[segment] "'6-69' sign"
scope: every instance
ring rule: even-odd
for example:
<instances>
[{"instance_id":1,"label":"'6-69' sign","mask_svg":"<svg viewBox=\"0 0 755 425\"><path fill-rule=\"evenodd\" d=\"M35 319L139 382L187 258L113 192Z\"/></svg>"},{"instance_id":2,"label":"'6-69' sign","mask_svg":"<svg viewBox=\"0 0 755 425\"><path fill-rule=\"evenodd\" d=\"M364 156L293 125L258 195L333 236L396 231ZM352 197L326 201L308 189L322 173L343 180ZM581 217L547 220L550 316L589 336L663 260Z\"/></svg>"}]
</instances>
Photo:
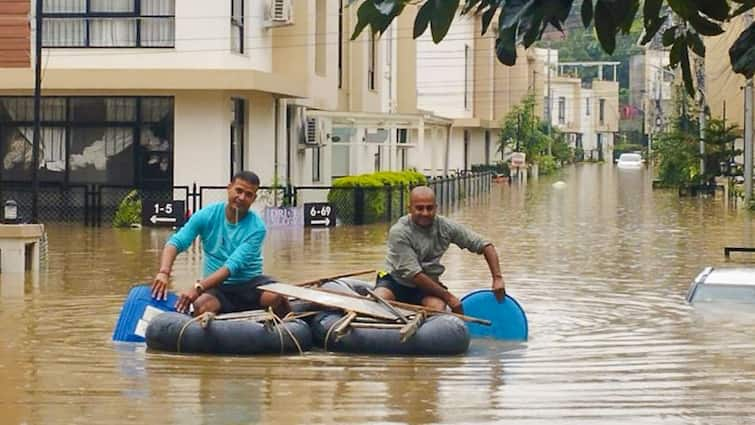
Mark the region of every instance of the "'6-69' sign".
<instances>
[{"instance_id":1,"label":"'6-69' sign","mask_svg":"<svg viewBox=\"0 0 755 425\"><path fill-rule=\"evenodd\" d=\"M142 224L146 226L156 226L179 227L183 225L185 220L185 201L178 201L174 200L169 202L156 202L142 201Z\"/></svg>"},{"instance_id":2,"label":"'6-69' sign","mask_svg":"<svg viewBox=\"0 0 755 425\"><path fill-rule=\"evenodd\" d=\"M316 227L328 227L336 225L336 215L335 208L328 203L319 202L317 203L304 203L304 212L305 226Z\"/></svg>"}]
</instances>

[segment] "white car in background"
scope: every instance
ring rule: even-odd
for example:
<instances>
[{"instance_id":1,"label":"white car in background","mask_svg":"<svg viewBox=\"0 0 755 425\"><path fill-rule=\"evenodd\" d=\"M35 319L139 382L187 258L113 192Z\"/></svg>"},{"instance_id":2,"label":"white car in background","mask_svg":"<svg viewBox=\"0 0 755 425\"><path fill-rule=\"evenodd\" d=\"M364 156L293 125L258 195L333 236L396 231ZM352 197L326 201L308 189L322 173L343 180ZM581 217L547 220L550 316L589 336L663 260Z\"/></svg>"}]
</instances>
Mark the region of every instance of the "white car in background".
<instances>
[{"instance_id":1,"label":"white car in background","mask_svg":"<svg viewBox=\"0 0 755 425\"><path fill-rule=\"evenodd\" d=\"M638 169L642 168L643 160L641 155L637 153L622 153L617 161L617 166L622 169Z\"/></svg>"}]
</instances>

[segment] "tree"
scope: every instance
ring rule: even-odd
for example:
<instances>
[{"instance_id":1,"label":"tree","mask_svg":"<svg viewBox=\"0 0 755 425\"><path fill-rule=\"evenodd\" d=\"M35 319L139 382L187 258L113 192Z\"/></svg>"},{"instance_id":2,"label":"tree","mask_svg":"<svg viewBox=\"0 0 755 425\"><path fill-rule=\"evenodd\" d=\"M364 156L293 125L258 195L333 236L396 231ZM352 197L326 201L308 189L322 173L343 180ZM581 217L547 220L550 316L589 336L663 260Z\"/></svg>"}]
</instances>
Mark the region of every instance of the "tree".
<instances>
[{"instance_id":1,"label":"tree","mask_svg":"<svg viewBox=\"0 0 755 425\"><path fill-rule=\"evenodd\" d=\"M754 8L755 0L638 0L584 0L580 6L582 22L586 28L594 22L596 36L603 50L612 55L616 48L616 38L619 33L629 33L642 4L642 18L644 33L641 44L650 42L670 16L665 11L670 9L675 16L675 25L665 29L662 35L663 44L670 48L670 63L672 67L681 66L685 88L690 95L694 94L690 57L690 51L699 56L705 56L705 48L701 36L714 36L724 33L723 23ZM495 52L499 61L507 65L515 64L517 44L528 47L538 40L549 25L561 30L572 9L576 4L574 0L463 0L461 15L473 13L480 17L484 35L497 15ZM414 24L413 37L417 38L430 28L433 41L438 44L447 34L462 0L349 0L349 4L361 3L357 12L358 20L352 35L353 40L369 25L375 33L382 34L409 3L419 5ZM732 70L750 79L755 71L755 22L742 32L729 51Z\"/></svg>"},{"instance_id":2,"label":"tree","mask_svg":"<svg viewBox=\"0 0 755 425\"><path fill-rule=\"evenodd\" d=\"M702 177L707 182L710 178L722 174L722 164L727 168L736 156L742 154L742 149L735 149L735 142L737 138L741 137L741 132L737 125L726 125L725 121L718 119L712 119L707 122L704 134L705 153L703 156L705 164L705 176Z\"/></svg>"},{"instance_id":3,"label":"tree","mask_svg":"<svg viewBox=\"0 0 755 425\"><path fill-rule=\"evenodd\" d=\"M507 148L513 151L525 153L527 160L541 165L541 174L548 174L555 169L557 160L562 163L572 161L573 153L569 147L562 133L555 128L551 128L551 137L547 133L547 124L539 120L535 113L535 100L534 95L529 95L511 109L503 119L501 130L499 136L499 144L498 151L502 152ZM548 145L550 145L552 155L548 154Z\"/></svg>"}]
</instances>

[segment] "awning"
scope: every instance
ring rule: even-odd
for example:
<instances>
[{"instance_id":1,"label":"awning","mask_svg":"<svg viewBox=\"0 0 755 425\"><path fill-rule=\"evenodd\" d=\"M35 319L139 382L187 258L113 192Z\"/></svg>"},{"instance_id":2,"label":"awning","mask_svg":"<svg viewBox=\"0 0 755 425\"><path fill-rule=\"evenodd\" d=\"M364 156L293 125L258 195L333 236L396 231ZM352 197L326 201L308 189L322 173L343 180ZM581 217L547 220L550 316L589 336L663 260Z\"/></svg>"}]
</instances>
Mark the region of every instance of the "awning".
<instances>
[{"instance_id":1,"label":"awning","mask_svg":"<svg viewBox=\"0 0 755 425\"><path fill-rule=\"evenodd\" d=\"M394 128L413 129L435 127L442 127L446 128L453 125L453 120L448 119L429 114L400 114L357 112L327 111L307 109L306 113L307 117L319 117L328 118L332 120L333 125L337 125L372 128Z\"/></svg>"}]
</instances>

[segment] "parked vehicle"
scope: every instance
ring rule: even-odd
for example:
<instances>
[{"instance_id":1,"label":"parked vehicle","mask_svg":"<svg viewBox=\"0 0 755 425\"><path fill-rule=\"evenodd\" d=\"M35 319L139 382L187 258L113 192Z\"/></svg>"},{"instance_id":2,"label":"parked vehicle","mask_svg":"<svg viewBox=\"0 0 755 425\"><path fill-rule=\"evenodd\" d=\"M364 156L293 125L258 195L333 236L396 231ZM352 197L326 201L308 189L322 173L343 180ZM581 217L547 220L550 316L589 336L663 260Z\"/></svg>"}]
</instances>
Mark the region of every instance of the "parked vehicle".
<instances>
[{"instance_id":1,"label":"parked vehicle","mask_svg":"<svg viewBox=\"0 0 755 425\"><path fill-rule=\"evenodd\" d=\"M619 157L617 161L617 167L624 169L640 169L642 166L643 160L641 155L637 153L622 153Z\"/></svg>"},{"instance_id":2,"label":"parked vehicle","mask_svg":"<svg viewBox=\"0 0 755 425\"><path fill-rule=\"evenodd\" d=\"M687 296L687 301L692 304L699 303L717 303L721 302L728 303L755 303L755 269L743 267L722 268L706 267L694 280L691 284Z\"/></svg>"}]
</instances>

